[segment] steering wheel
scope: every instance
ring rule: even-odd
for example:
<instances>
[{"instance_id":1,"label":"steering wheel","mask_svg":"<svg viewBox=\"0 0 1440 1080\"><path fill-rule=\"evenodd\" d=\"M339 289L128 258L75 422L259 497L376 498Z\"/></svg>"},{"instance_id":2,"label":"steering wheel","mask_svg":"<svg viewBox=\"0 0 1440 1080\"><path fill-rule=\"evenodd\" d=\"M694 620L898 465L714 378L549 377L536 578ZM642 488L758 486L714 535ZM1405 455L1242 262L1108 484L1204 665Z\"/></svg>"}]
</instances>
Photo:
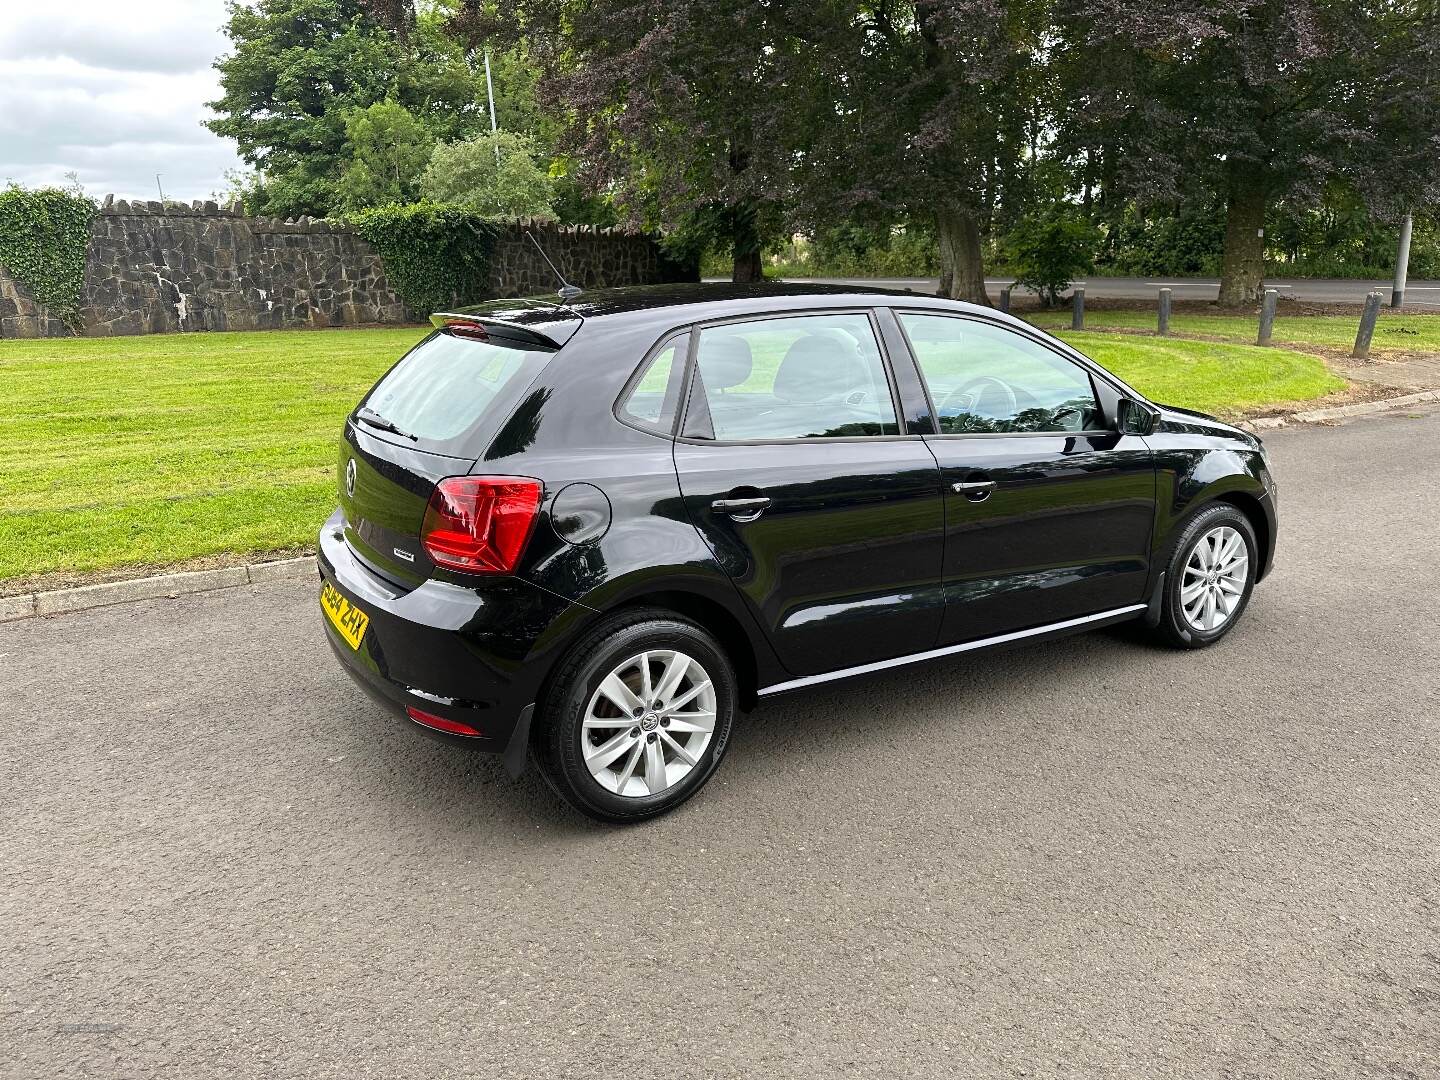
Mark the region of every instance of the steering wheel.
<instances>
[{"instance_id":1,"label":"steering wheel","mask_svg":"<svg viewBox=\"0 0 1440 1080\"><path fill-rule=\"evenodd\" d=\"M993 376L983 375L971 379L950 391L939 405L939 414L943 417L956 415L949 410L952 404L963 404L964 408L956 411L974 412L989 387L997 388L1004 395L1006 408L1010 417L1019 412L1017 399L1013 389L1005 381Z\"/></svg>"}]
</instances>

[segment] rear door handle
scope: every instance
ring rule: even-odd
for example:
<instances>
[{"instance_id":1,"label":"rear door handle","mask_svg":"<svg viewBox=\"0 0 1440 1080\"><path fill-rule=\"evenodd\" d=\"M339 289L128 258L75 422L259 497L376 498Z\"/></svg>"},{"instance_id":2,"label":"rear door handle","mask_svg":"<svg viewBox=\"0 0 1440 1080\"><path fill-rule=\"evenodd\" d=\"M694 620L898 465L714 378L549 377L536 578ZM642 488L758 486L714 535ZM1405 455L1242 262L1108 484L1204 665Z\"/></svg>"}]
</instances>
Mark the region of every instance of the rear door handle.
<instances>
[{"instance_id":1,"label":"rear door handle","mask_svg":"<svg viewBox=\"0 0 1440 1080\"><path fill-rule=\"evenodd\" d=\"M711 504L711 509L718 513L726 514L743 521L753 520L771 505L771 498L759 497L715 500Z\"/></svg>"}]
</instances>

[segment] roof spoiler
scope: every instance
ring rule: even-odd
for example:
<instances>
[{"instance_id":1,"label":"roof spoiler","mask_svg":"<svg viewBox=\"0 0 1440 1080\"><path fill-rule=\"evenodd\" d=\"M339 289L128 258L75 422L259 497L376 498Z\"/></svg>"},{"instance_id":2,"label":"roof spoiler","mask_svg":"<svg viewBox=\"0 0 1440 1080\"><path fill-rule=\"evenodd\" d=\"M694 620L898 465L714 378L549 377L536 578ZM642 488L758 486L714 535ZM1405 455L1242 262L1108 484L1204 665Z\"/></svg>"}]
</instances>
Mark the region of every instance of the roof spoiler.
<instances>
[{"instance_id":1,"label":"roof spoiler","mask_svg":"<svg viewBox=\"0 0 1440 1080\"><path fill-rule=\"evenodd\" d=\"M528 326L518 320L507 318L502 314L492 315L481 313L453 312L436 312L429 317L434 328L461 327L471 328L472 333L482 331L515 340L556 348L564 345L573 334L582 320L578 315L571 318L545 322L535 326Z\"/></svg>"}]
</instances>

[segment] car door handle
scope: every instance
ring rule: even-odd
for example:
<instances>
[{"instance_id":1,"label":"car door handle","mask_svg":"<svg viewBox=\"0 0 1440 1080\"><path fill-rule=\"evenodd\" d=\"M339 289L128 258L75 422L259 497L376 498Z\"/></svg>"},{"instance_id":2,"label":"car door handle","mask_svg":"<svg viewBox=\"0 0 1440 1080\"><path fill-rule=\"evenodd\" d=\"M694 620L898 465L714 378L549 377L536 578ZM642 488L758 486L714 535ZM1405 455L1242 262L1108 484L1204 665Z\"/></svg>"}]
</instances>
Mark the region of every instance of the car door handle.
<instances>
[{"instance_id":1,"label":"car door handle","mask_svg":"<svg viewBox=\"0 0 1440 1080\"><path fill-rule=\"evenodd\" d=\"M711 504L711 509L716 512L729 515L741 520L752 520L758 516L771 505L771 498L763 497L758 497L714 500Z\"/></svg>"},{"instance_id":2,"label":"car door handle","mask_svg":"<svg viewBox=\"0 0 1440 1080\"><path fill-rule=\"evenodd\" d=\"M962 494L969 500L973 502L981 502L988 498L995 487L995 482L991 480L983 480L981 481L960 481L952 484L952 490L957 493Z\"/></svg>"}]
</instances>

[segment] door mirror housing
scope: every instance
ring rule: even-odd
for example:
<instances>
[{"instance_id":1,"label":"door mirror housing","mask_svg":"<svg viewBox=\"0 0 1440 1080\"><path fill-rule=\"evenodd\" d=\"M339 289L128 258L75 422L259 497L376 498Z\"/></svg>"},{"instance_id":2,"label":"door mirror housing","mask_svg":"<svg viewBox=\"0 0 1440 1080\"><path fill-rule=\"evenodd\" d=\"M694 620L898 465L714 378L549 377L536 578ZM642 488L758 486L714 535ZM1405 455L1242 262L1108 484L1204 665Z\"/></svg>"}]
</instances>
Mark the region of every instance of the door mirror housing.
<instances>
[{"instance_id":1,"label":"door mirror housing","mask_svg":"<svg viewBox=\"0 0 1440 1080\"><path fill-rule=\"evenodd\" d=\"M1119 431L1124 434L1147 436L1154 433L1160 417L1160 411L1147 403L1129 398L1123 398L1118 402L1117 414Z\"/></svg>"}]
</instances>

